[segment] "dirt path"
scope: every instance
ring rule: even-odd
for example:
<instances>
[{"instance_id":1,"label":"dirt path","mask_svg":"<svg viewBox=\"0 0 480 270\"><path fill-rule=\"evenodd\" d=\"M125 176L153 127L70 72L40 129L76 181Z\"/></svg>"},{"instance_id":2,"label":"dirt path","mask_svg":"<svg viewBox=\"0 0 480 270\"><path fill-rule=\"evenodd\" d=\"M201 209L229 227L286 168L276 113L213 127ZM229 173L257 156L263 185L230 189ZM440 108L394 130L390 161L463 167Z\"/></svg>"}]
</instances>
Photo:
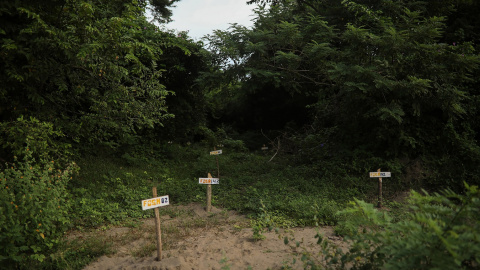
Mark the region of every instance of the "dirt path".
<instances>
[{"instance_id":1,"label":"dirt path","mask_svg":"<svg viewBox=\"0 0 480 270\"><path fill-rule=\"evenodd\" d=\"M275 232L264 232L265 239L260 241L253 241L253 233L248 220L232 211L223 211L215 208L213 213L207 214L201 205L193 204L186 206L177 206L173 208L170 215L162 216L162 229L163 255L161 261L156 261L155 226L153 219L147 220L135 228L114 228L105 230L102 234L106 241L116 242L114 250L111 255L101 257L96 261L87 266L84 270L105 269L129 269L162 270L193 269L197 270L224 269L278 269L287 264L294 269L303 269L300 259L302 253L305 249L314 254L318 252L319 248L314 237L318 231L332 241L337 242L341 248L345 248L339 238L334 236L332 227L312 228L297 228L285 231ZM284 236L296 239L288 245L284 245ZM301 241L300 247L295 246L296 241ZM297 263L292 265L293 258L297 258Z\"/></svg>"}]
</instances>

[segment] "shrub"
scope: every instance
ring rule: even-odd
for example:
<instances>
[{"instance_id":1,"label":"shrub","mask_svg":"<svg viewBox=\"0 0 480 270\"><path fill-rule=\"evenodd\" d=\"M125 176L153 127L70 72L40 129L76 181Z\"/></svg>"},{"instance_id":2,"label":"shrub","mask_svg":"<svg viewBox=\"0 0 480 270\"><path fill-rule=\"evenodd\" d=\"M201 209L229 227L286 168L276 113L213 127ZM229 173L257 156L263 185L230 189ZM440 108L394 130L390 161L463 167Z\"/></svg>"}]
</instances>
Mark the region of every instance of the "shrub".
<instances>
[{"instance_id":1,"label":"shrub","mask_svg":"<svg viewBox=\"0 0 480 270\"><path fill-rule=\"evenodd\" d=\"M294 258L293 263L301 262L305 269L477 269L480 265L480 192L479 187L466 185L466 190L464 194L457 194L450 190L433 194L412 192L407 204L409 211L404 215L405 219L401 220L391 218L389 214L383 211L379 211L372 205L358 199L350 203L349 207L339 213L342 225L341 230L345 235L343 246L349 246L348 251L327 240L319 232L315 237L322 250L315 256L307 247L300 247L303 251L298 254L300 261ZM293 237L292 241L284 241L287 245L295 240Z\"/></svg>"},{"instance_id":2,"label":"shrub","mask_svg":"<svg viewBox=\"0 0 480 270\"><path fill-rule=\"evenodd\" d=\"M27 119L22 116L14 121L0 123L0 143L7 153L21 157L27 154L25 151L25 143L28 143L30 151L29 155L33 155L37 160L44 159L49 159L49 157L54 157L59 161L66 161L73 154L70 143L62 142L62 138L65 136L60 130L56 130L51 122L43 122L33 117ZM9 156L7 161L11 161L11 156Z\"/></svg>"},{"instance_id":3,"label":"shrub","mask_svg":"<svg viewBox=\"0 0 480 270\"><path fill-rule=\"evenodd\" d=\"M425 196L413 191L408 202L409 212L406 219L394 223L388 214L377 210L370 204L357 200L348 208L340 213L349 217L345 219L344 227L348 233L346 238L352 241L350 250L344 253L325 243L324 254L327 262L337 268L344 268L348 265L354 269L478 269L480 261L480 190L475 186L470 186L466 185L465 194L460 195L448 190L431 195L425 192Z\"/></svg>"},{"instance_id":4,"label":"shrub","mask_svg":"<svg viewBox=\"0 0 480 270\"><path fill-rule=\"evenodd\" d=\"M55 161L36 163L32 156L32 152L27 145L23 161L19 161L15 157L15 163L10 165L4 171L0 172L0 264L8 268L27 268L45 259L51 249L56 245L66 229L69 221L67 213L70 206L66 198L67 194L66 187L75 166L74 162L65 170L55 169Z\"/></svg>"}]
</instances>

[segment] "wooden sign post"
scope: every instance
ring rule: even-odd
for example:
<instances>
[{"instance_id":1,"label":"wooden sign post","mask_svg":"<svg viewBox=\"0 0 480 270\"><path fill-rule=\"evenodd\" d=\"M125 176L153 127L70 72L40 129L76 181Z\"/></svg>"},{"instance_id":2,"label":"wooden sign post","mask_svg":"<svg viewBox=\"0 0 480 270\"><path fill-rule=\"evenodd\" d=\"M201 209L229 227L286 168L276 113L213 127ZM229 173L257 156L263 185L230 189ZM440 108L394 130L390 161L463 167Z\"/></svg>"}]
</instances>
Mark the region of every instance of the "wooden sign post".
<instances>
[{"instance_id":1,"label":"wooden sign post","mask_svg":"<svg viewBox=\"0 0 480 270\"><path fill-rule=\"evenodd\" d=\"M154 187L152 189L153 197L152 199L142 200L142 209L145 210L154 208L157 239L157 256L156 260L161 262L162 254L161 231L161 228L159 212L158 207L169 205L169 196L167 195L161 197L157 197L157 189L158 188Z\"/></svg>"},{"instance_id":2,"label":"wooden sign post","mask_svg":"<svg viewBox=\"0 0 480 270\"><path fill-rule=\"evenodd\" d=\"M217 167L217 178L220 178L219 171L219 166L218 155L222 154L222 150L216 150L216 147L214 147L214 151L212 151L211 150L210 155L215 155L216 159Z\"/></svg>"},{"instance_id":3,"label":"wooden sign post","mask_svg":"<svg viewBox=\"0 0 480 270\"><path fill-rule=\"evenodd\" d=\"M206 210L207 212L211 212L211 205L212 191L211 184L219 184L219 178L212 178L212 177L210 173L208 173L208 178L199 178L199 184L207 184L207 203Z\"/></svg>"},{"instance_id":4,"label":"wooden sign post","mask_svg":"<svg viewBox=\"0 0 480 270\"><path fill-rule=\"evenodd\" d=\"M391 177L391 173L389 172L381 172L381 169L378 169L377 172L370 172L370 177L373 178L379 178L378 185L378 203L377 207L380 208L382 207L382 178L385 177Z\"/></svg>"}]
</instances>

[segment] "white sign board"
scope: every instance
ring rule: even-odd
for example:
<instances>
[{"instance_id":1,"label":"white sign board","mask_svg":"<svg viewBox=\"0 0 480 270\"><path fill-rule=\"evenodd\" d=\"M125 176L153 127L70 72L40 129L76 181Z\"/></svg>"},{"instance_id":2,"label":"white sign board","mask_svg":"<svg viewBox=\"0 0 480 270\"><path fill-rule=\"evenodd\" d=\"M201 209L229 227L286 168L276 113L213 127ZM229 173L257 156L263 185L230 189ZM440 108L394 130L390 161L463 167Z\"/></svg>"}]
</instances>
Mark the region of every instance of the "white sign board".
<instances>
[{"instance_id":1,"label":"white sign board","mask_svg":"<svg viewBox=\"0 0 480 270\"><path fill-rule=\"evenodd\" d=\"M163 206L169 205L169 196L167 195L159 197L145 200L142 200L142 209L145 210Z\"/></svg>"},{"instance_id":2,"label":"white sign board","mask_svg":"<svg viewBox=\"0 0 480 270\"><path fill-rule=\"evenodd\" d=\"M263 150L268 150L268 147L264 146L260 149Z\"/></svg>"},{"instance_id":3,"label":"white sign board","mask_svg":"<svg viewBox=\"0 0 480 270\"><path fill-rule=\"evenodd\" d=\"M219 184L219 178L199 178L199 184Z\"/></svg>"},{"instance_id":4,"label":"white sign board","mask_svg":"<svg viewBox=\"0 0 480 270\"><path fill-rule=\"evenodd\" d=\"M217 150L216 151L212 151L211 150L210 155L217 155L222 154L222 150Z\"/></svg>"},{"instance_id":5,"label":"white sign board","mask_svg":"<svg viewBox=\"0 0 480 270\"><path fill-rule=\"evenodd\" d=\"M372 178L376 178L391 177L391 172L370 172L370 177Z\"/></svg>"}]
</instances>

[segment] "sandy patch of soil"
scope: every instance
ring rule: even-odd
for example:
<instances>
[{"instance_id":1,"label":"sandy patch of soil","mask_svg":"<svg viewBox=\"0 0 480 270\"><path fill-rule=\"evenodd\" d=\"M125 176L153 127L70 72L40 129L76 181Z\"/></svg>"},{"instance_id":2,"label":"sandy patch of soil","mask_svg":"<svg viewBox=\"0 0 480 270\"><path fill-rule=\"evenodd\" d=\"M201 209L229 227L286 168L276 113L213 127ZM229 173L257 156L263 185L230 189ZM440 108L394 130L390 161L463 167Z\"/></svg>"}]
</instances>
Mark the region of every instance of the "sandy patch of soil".
<instances>
[{"instance_id":1,"label":"sandy patch of soil","mask_svg":"<svg viewBox=\"0 0 480 270\"><path fill-rule=\"evenodd\" d=\"M156 240L154 219L145 220L142 224L135 228L112 228L101 233L109 241L116 241L114 254L101 257L86 267L85 270L110 269L174 270L247 269L278 269L287 264L294 269L303 269L300 259L302 253L306 250L312 254L318 253L321 249L316 243L315 235L319 232L343 249L347 247L340 238L335 236L332 227L310 228L297 228L275 232L264 232L266 239L258 241L253 240L253 233L248 219L231 211L226 211L215 208L208 214L200 204L191 204L186 206L170 206L173 214L161 216L163 249L161 262L156 260ZM287 245L283 243L286 235L289 239L296 238ZM294 258L297 258L297 264L291 264ZM300 247L296 247L296 241L301 242Z\"/></svg>"}]
</instances>

